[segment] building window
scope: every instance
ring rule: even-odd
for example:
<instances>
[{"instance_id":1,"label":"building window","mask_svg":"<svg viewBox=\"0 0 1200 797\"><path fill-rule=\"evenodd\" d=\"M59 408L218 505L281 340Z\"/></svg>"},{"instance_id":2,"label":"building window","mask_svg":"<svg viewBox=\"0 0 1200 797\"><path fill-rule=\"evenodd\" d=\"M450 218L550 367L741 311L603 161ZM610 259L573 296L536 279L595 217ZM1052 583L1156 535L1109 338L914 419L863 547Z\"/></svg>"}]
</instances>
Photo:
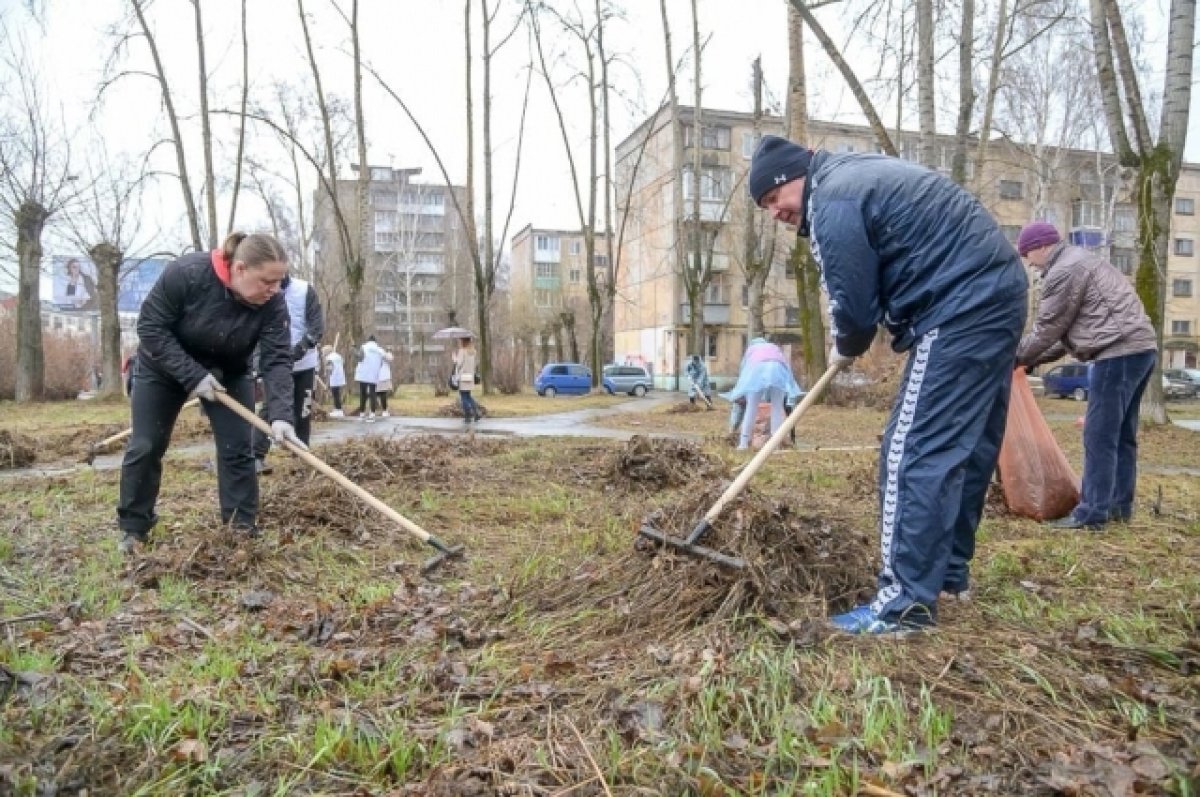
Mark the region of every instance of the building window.
<instances>
[{"instance_id":1,"label":"building window","mask_svg":"<svg viewBox=\"0 0 1200 797\"><path fill-rule=\"evenodd\" d=\"M1134 253L1132 249L1122 248L1114 248L1112 252L1112 264L1123 274L1127 276L1133 273Z\"/></svg>"},{"instance_id":2,"label":"building window","mask_svg":"<svg viewBox=\"0 0 1200 797\"><path fill-rule=\"evenodd\" d=\"M556 236L538 235L535 238L535 247L538 252L559 252L561 247L559 240Z\"/></svg>"},{"instance_id":3,"label":"building window","mask_svg":"<svg viewBox=\"0 0 1200 797\"><path fill-rule=\"evenodd\" d=\"M713 126L703 125L701 135L702 139L701 144L702 148L711 149L730 150L731 128L724 126ZM689 147L693 146L694 138L694 125L689 125L684 128L685 139L684 146Z\"/></svg>"},{"instance_id":4,"label":"building window","mask_svg":"<svg viewBox=\"0 0 1200 797\"><path fill-rule=\"evenodd\" d=\"M386 167L371 167L370 172L370 178L374 181L383 181L390 180L392 177L391 169Z\"/></svg>"},{"instance_id":5,"label":"building window","mask_svg":"<svg viewBox=\"0 0 1200 797\"><path fill-rule=\"evenodd\" d=\"M791 327L795 327L800 325L800 313L798 307L789 305L785 309L785 325Z\"/></svg>"},{"instance_id":6,"label":"building window","mask_svg":"<svg viewBox=\"0 0 1200 797\"><path fill-rule=\"evenodd\" d=\"M557 276L557 269L555 264L551 263L537 263L535 266L535 276L538 278L552 278Z\"/></svg>"},{"instance_id":7,"label":"building window","mask_svg":"<svg viewBox=\"0 0 1200 797\"><path fill-rule=\"evenodd\" d=\"M757 147L758 142L758 138L753 131L744 131L742 134L742 145L741 149L743 158L747 159L751 159Z\"/></svg>"},{"instance_id":8,"label":"building window","mask_svg":"<svg viewBox=\"0 0 1200 797\"><path fill-rule=\"evenodd\" d=\"M850 154L855 153L856 149L854 144L842 142L836 145L835 152L842 154Z\"/></svg>"},{"instance_id":9,"label":"building window","mask_svg":"<svg viewBox=\"0 0 1200 797\"><path fill-rule=\"evenodd\" d=\"M1189 298L1193 295L1192 290L1192 280L1188 279L1174 279L1172 285L1172 296L1180 298Z\"/></svg>"},{"instance_id":10,"label":"building window","mask_svg":"<svg viewBox=\"0 0 1200 797\"><path fill-rule=\"evenodd\" d=\"M1023 228L1019 225L1001 225L1001 231L1009 242L1015 246L1021 230Z\"/></svg>"},{"instance_id":11,"label":"building window","mask_svg":"<svg viewBox=\"0 0 1200 797\"><path fill-rule=\"evenodd\" d=\"M1195 202L1194 198L1188 197L1176 197L1175 202L1175 213L1178 215L1195 215Z\"/></svg>"},{"instance_id":12,"label":"building window","mask_svg":"<svg viewBox=\"0 0 1200 797\"><path fill-rule=\"evenodd\" d=\"M1176 238L1174 241L1174 254L1178 256L1182 256L1189 257L1194 255L1194 243L1192 239L1188 238Z\"/></svg>"},{"instance_id":13,"label":"building window","mask_svg":"<svg viewBox=\"0 0 1200 797\"><path fill-rule=\"evenodd\" d=\"M1118 204L1115 209L1114 224L1114 232L1120 233L1133 234L1136 230L1136 218L1133 206L1128 204Z\"/></svg>"},{"instance_id":14,"label":"building window","mask_svg":"<svg viewBox=\"0 0 1200 797\"><path fill-rule=\"evenodd\" d=\"M577 267L572 267L569 271L569 282L573 284L579 284L581 281L581 269Z\"/></svg>"},{"instance_id":15,"label":"building window","mask_svg":"<svg viewBox=\"0 0 1200 797\"><path fill-rule=\"evenodd\" d=\"M1171 335L1189 336L1191 333L1190 321L1186 320L1171 320Z\"/></svg>"},{"instance_id":16,"label":"building window","mask_svg":"<svg viewBox=\"0 0 1200 797\"><path fill-rule=\"evenodd\" d=\"M598 270L602 271L607 269L608 265L608 259L606 255L600 254L595 254L593 258L594 267Z\"/></svg>"},{"instance_id":17,"label":"building window","mask_svg":"<svg viewBox=\"0 0 1200 797\"><path fill-rule=\"evenodd\" d=\"M716 333L705 333L704 342L705 352L705 356L709 358L716 358L718 355L718 344L717 346L718 336Z\"/></svg>"},{"instance_id":18,"label":"building window","mask_svg":"<svg viewBox=\"0 0 1200 797\"><path fill-rule=\"evenodd\" d=\"M577 240L571 240L569 246L569 251L571 255L579 255L582 250L582 242Z\"/></svg>"},{"instance_id":19,"label":"building window","mask_svg":"<svg viewBox=\"0 0 1200 797\"><path fill-rule=\"evenodd\" d=\"M1072 228L1087 227L1099 228L1103 227L1104 211L1104 206L1102 202L1094 201L1080 201L1072 202Z\"/></svg>"},{"instance_id":20,"label":"building window","mask_svg":"<svg viewBox=\"0 0 1200 797\"><path fill-rule=\"evenodd\" d=\"M726 199L729 193L731 181L731 171L725 167L703 167L701 171L700 190L701 200L715 200L722 201ZM693 193L693 183L691 166L687 164L684 168L684 192L685 198L691 200Z\"/></svg>"},{"instance_id":21,"label":"building window","mask_svg":"<svg viewBox=\"0 0 1200 797\"><path fill-rule=\"evenodd\" d=\"M741 294L741 306L744 308L748 307L749 301L749 297L750 289L748 284L743 284Z\"/></svg>"},{"instance_id":22,"label":"building window","mask_svg":"<svg viewBox=\"0 0 1200 797\"><path fill-rule=\"evenodd\" d=\"M1021 200L1023 197L1023 183L1019 181L1009 180L999 180L999 197L1003 200Z\"/></svg>"},{"instance_id":23,"label":"building window","mask_svg":"<svg viewBox=\"0 0 1200 797\"><path fill-rule=\"evenodd\" d=\"M534 302L537 307L551 307L551 291L546 289L535 289L534 294Z\"/></svg>"},{"instance_id":24,"label":"building window","mask_svg":"<svg viewBox=\"0 0 1200 797\"><path fill-rule=\"evenodd\" d=\"M705 293L705 303L710 304L723 304L728 302L726 285L724 279L714 278L709 284Z\"/></svg>"}]
</instances>

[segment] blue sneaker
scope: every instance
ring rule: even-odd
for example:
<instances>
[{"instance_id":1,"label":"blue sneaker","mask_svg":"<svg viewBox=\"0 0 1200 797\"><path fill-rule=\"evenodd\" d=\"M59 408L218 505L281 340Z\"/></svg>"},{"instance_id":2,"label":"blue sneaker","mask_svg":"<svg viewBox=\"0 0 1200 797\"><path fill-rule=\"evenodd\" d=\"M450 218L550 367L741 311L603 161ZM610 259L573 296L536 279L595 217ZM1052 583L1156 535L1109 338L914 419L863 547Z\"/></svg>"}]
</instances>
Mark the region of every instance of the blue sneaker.
<instances>
[{"instance_id":1,"label":"blue sneaker","mask_svg":"<svg viewBox=\"0 0 1200 797\"><path fill-rule=\"evenodd\" d=\"M846 633L857 635L872 635L903 634L929 627L935 624L931 613L926 607L914 604L898 617L884 617L879 615L868 605L861 605L845 613L831 617L830 622L838 629Z\"/></svg>"}]
</instances>

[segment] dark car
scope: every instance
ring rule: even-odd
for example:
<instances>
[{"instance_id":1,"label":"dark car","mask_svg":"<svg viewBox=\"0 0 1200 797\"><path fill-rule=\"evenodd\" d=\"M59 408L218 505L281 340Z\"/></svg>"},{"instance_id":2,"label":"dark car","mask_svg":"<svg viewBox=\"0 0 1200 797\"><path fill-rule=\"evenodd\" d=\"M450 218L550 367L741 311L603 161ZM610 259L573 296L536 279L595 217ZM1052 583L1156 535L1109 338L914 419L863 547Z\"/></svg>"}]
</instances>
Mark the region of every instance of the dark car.
<instances>
[{"instance_id":1,"label":"dark car","mask_svg":"<svg viewBox=\"0 0 1200 797\"><path fill-rule=\"evenodd\" d=\"M590 392L592 375L590 369L583 365L575 363L552 363L545 365L534 381L534 387L538 395L552 397L559 394L586 394Z\"/></svg>"},{"instance_id":2,"label":"dark car","mask_svg":"<svg viewBox=\"0 0 1200 797\"><path fill-rule=\"evenodd\" d=\"M1084 401L1088 399L1090 366L1082 363L1073 363L1056 366L1046 373L1043 378L1044 395L1064 398L1069 396L1078 401Z\"/></svg>"},{"instance_id":3,"label":"dark car","mask_svg":"<svg viewBox=\"0 0 1200 797\"><path fill-rule=\"evenodd\" d=\"M611 365L605 367L603 371L602 385L609 394L624 393L641 397L653 388L653 381L647 369L643 366L629 365Z\"/></svg>"}]
</instances>

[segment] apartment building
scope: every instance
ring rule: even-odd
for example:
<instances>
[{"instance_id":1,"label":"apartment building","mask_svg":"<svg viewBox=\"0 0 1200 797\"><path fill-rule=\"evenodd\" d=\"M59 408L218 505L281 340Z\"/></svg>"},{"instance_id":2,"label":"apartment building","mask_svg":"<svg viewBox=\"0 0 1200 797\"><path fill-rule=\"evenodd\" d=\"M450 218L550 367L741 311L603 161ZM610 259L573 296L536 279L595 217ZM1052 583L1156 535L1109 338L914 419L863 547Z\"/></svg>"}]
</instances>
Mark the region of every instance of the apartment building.
<instances>
[{"instance_id":1,"label":"apartment building","mask_svg":"<svg viewBox=\"0 0 1200 797\"><path fill-rule=\"evenodd\" d=\"M528 224L511 238L510 283L511 319L516 328L536 335L547 331L553 344L552 324L565 311L573 312L581 346L585 352L589 313L588 284L585 235L582 230L567 230L540 228ZM611 263L608 254L608 244L604 234L597 234L594 241L594 261L597 280L602 290L609 283ZM606 340L611 340L611 315L603 330Z\"/></svg>"},{"instance_id":2,"label":"apartment building","mask_svg":"<svg viewBox=\"0 0 1200 797\"><path fill-rule=\"evenodd\" d=\"M616 360L652 361L659 387L676 387L687 356L689 309L674 253L673 142L668 109L648 119L617 147L617 197L629 196L627 225L613 317ZM1074 243L1102 251L1127 275L1136 269L1136 218L1120 168L1111 154L991 141L979 172L969 168L967 182L1013 242L1023 225L1038 217L1055 223ZM690 218L693 189L701 193L701 217L713 250L714 279L704 300L705 355L711 373L725 381L735 378L745 344L747 287L742 264L748 204L744 181L757 140L751 114L703 108L700 138L702 165L698 185L692 178L694 111L684 106L678 110L684 130L683 218ZM1200 193L1200 165L1185 164L1172 217L1172 242L1168 265L1164 366L1194 365L1200 342L1200 301L1195 293L1200 269L1194 246L1200 231L1194 208ZM793 234L780 230L766 286L766 327L786 340L799 338L796 293L785 263ZM881 151L872 132L865 126L811 121L809 145L839 153L872 153ZM917 160L918 134L906 131L892 135L902 158ZM954 140L945 136L939 143L939 170L949 174ZM767 116L761 124L762 133L781 134L782 119Z\"/></svg>"},{"instance_id":3,"label":"apartment building","mask_svg":"<svg viewBox=\"0 0 1200 797\"><path fill-rule=\"evenodd\" d=\"M370 166L369 190L363 214L359 210L357 178L337 181L338 202L350 229L359 235L365 256L363 281L363 321L365 334L374 334L379 343L397 356L392 368L397 380L424 380L449 357L444 341L430 339L433 332L452 323L469 324L474 303L473 269L469 251L469 229L461 223L454 201L465 207L465 188L418 181L422 169ZM329 320L330 342L344 321L348 294L344 266L331 203L322 190L315 196L315 282ZM343 346L362 342L342 339Z\"/></svg>"}]
</instances>

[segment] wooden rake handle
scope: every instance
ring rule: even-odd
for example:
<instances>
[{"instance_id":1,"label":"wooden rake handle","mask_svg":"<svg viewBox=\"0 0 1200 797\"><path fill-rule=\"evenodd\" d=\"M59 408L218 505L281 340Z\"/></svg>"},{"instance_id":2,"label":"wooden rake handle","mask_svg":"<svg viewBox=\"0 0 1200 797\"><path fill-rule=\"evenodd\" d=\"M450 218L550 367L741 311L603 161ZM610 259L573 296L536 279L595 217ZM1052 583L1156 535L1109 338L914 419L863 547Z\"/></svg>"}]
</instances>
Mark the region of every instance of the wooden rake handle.
<instances>
[{"instance_id":1,"label":"wooden rake handle","mask_svg":"<svg viewBox=\"0 0 1200 797\"><path fill-rule=\"evenodd\" d=\"M809 391L801 402L787 417L784 422L755 455L718 499L704 517L702 522L710 525L718 517L725 506L739 494L768 458L784 441L806 411L819 400L831 382L847 363L843 361L830 366L818 381ZM746 406L746 412L757 411L757 408Z\"/></svg>"},{"instance_id":2,"label":"wooden rake handle","mask_svg":"<svg viewBox=\"0 0 1200 797\"><path fill-rule=\"evenodd\" d=\"M304 462L355 496L361 501L385 516L425 543L431 543L433 536L414 522L408 519L336 470L310 452L288 441L284 441L283 445ZM268 436L273 436L272 428L261 418L223 391L217 391L216 395L217 401L237 414Z\"/></svg>"},{"instance_id":3,"label":"wooden rake handle","mask_svg":"<svg viewBox=\"0 0 1200 797\"><path fill-rule=\"evenodd\" d=\"M115 434L94 444L93 449L98 450L103 449L130 436L132 432L132 426L123 431ZM191 399L182 406L181 411L198 405L200 399Z\"/></svg>"}]
</instances>

